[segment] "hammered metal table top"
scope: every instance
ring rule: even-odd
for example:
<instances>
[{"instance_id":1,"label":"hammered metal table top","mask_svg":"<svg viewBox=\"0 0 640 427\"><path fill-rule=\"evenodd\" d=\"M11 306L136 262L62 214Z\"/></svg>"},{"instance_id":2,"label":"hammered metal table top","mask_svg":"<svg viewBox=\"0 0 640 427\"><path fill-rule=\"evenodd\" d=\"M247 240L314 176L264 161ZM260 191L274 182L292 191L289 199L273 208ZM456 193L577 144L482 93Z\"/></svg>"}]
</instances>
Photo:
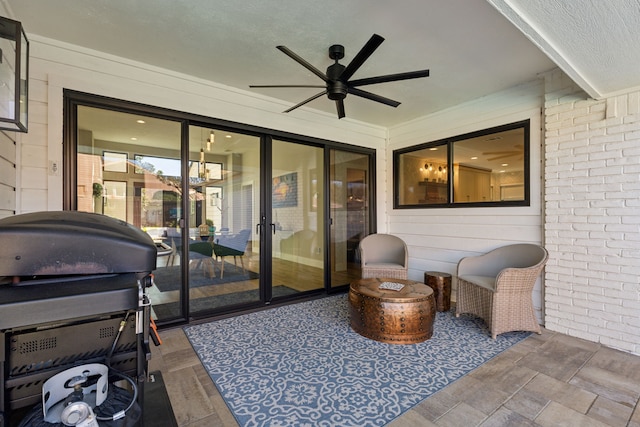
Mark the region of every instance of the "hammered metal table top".
<instances>
[{"instance_id":1,"label":"hammered metal table top","mask_svg":"<svg viewBox=\"0 0 640 427\"><path fill-rule=\"evenodd\" d=\"M420 282L403 279L381 278L367 278L354 281L350 285L350 291L358 293L364 296L376 298L382 301L391 300L396 302L409 301L418 301L429 298L433 293L432 288ZM381 289L380 286L383 282L398 283L404 285L402 289L397 291L390 289Z\"/></svg>"}]
</instances>

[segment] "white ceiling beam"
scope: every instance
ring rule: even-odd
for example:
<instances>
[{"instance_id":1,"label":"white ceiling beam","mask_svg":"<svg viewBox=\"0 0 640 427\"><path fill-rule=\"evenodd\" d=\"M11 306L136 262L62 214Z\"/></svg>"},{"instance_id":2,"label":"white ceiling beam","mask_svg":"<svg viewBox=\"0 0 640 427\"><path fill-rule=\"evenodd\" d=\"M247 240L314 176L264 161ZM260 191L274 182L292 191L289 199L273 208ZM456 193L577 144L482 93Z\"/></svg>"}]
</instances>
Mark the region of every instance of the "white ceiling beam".
<instances>
[{"instance_id":1,"label":"white ceiling beam","mask_svg":"<svg viewBox=\"0 0 640 427\"><path fill-rule=\"evenodd\" d=\"M600 93L596 88L571 61L562 51L562 46L558 46L551 37L543 33L536 24L536 20L534 16L530 16L513 1L509 0L486 0L492 5L529 39L533 43L545 54L566 74L590 96L596 99L602 98L604 94ZM571 22L562 22L561 25L571 25Z\"/></svg>"}]
</instances>

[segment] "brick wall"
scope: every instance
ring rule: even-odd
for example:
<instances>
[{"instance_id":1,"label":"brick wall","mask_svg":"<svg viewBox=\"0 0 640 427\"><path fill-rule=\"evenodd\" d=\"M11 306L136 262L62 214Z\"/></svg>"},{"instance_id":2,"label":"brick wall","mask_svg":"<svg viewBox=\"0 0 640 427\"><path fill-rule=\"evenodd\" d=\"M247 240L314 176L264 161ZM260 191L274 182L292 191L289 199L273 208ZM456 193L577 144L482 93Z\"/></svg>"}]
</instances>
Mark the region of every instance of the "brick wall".
<instances>
[{"instance_id":1,"label":"brick wall","mask_svg":"<svg viewBox=\"0 0 640 427\"><path fill-rule=\"evenodd\" d=\"M640 355L640 92L632 92L602 100L591 100L559 70L545 75L545 245L551 254L545 277L545 324L546 328Z\"/></svg>"}]
</instances>

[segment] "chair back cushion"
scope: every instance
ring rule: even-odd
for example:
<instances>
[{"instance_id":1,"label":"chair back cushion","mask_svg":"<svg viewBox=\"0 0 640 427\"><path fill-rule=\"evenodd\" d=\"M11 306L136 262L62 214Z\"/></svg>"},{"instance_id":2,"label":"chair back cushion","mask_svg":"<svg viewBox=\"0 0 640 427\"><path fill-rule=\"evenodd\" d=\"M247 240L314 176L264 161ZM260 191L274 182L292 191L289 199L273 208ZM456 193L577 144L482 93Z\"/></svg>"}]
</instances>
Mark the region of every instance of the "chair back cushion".
<instances>
[{"instance_id":1,"label":"chair back cushion","mask_svg":"<svg viewBox=\"0 0 640 427\"><path fill-rule=\"evenodd\" d=\"M471 274L477 276L496 277L500 271L506 268L527 268L535 266L547 259L547 252L543 247L533 244L515 244L501 247L479 256L465 258L461 260L458 266L458 276L463 276Z\"/></svg>"},{"instance_id":2,"label":"chair back cushion","mask_svg":"<svg viewBox=\"0 0 640 427\"><path fill-rule=\"evenodd\" d=\"M189 252L192 253L197 253L205 256L210 257L213 255L213 245L209 242L196 242L189 245Z\"/></svg>"},{"instance_id":3,"label":"chair back cushion","mask_svg":"<svg viewBox=\"0 0 640 427\"><path fill-rule=\"evenodd\" d=\"M395 236L387 234L373 234L365 237L360 243L360 253L362 266L365 267L370 264L394 264L407 267L407 250L406 245L403 240Z\"/></svg>"},{"instance_id":4,"label":"chair back cushion","mask_svg":"<svg viewBox=\"0 0 640 427\"><path fill-rule=\"evenodd\" d=\"M240 252L244 252L247 246L251 231L248 229L241 229L237 234L233 235L222 235L216 238L215 244Z\"/></svg>"},{"instance_id":5,"label":"chair back cushion","mask_svg":"<svg viewBox=\"0 0 640 427\"><path fill-rule=\"evenodd\" d=\"M222 235L217 238L214 244L214 251L217 256L242 256L246 250L251 233L251 229L243 229L235 235Z\"/></svg>"}]
</instances>

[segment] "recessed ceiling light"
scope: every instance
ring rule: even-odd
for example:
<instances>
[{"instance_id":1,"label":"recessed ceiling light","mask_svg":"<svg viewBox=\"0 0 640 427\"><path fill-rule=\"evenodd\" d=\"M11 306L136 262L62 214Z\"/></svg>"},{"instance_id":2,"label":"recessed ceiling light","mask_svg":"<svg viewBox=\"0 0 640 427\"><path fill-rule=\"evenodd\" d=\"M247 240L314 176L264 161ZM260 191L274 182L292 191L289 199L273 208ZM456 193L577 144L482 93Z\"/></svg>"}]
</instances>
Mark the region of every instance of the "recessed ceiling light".
<instances>
[{"instance_id":1,"label":"recessed ceiling light","mask_svg":"<svg viewBox=\"0 0 640 427\"><path fill-rule=\"evenodd\" d=\"M129 138L133 141L137 141L137 139L138 138L134 137Z\"/></svg>"},{"instance_id":2,"label":"recessed ceiling light","mask_svg":"<svg viewBox=\"0 0 640 427\"><path fill-rule=\"evenodd\" d=\"M232 136L228 134L224 136L227 138L232 138Z\"/></svg>"},{"instance_id":3,"label":"recessed ceiling light","mask_svg":"<svg viewBox=\"0 0 640 427\"><path fill-rule=\"evenodd\" d=\"M144 120L140 119L139 118L136 122L140 124L145 124L146 122Z\"/></svg>"},{"instance_id":4,"label":"recessed ceiling light","mask_svg":"<svg viewBox=\"0 0 640 427\"><path fill-rule=\"evenodd\" d=\"M502 164L500 165L504 167L508 166L508 163L504 163Z\"/></svg>"},{"instance_id":5,"label":"recessed ceiling light","mask_svg":"<svg viewBox=\"0 0 640 427\"><path fill-rule=\"evenodd\" d=\"M428 150L432 151L436 151L439 149L435 147L433 147Z\"/></svg>"},{"instance_id":6,"label":"recessed ceiling light","mask_svg":"<svg viewBox=\"0 0 640 427\"><path fill-rule=\"evenodd\" d=\"M479 158L477 156L473 156L472 158L471 156L471 160L476 160Z\"/></svg>"}]
</instances>

